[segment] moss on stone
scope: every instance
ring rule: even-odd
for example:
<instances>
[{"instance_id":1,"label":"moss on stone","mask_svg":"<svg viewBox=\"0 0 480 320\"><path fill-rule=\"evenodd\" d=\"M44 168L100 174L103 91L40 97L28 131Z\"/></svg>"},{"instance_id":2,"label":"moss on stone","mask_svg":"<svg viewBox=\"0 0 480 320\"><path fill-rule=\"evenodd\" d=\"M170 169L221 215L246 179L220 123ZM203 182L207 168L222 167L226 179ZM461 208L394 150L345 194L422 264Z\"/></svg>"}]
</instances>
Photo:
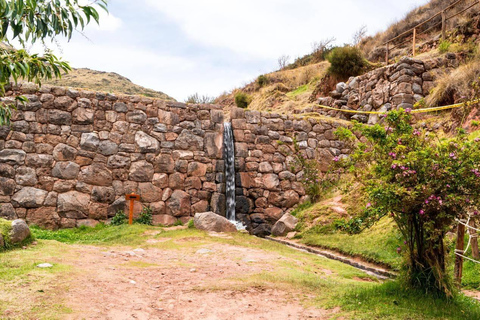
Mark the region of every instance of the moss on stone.
<instances>
[{"instance_id":1,"label":"moss on stone","mask_svg":"<svg viewBox=\"0 0 480 320\"><path fill-rule=\"evenodd\" d=\"M28 244L29 244L35 240L34 236L31 234L25 239L22 242L14 244L11 241L12 221L7 220L3 219L0 218L0 234L2 235L4 244L2 248L2 246L0 246L0 252L2 252L11 249L24 246Z\"/></svg>"}]
</instances>

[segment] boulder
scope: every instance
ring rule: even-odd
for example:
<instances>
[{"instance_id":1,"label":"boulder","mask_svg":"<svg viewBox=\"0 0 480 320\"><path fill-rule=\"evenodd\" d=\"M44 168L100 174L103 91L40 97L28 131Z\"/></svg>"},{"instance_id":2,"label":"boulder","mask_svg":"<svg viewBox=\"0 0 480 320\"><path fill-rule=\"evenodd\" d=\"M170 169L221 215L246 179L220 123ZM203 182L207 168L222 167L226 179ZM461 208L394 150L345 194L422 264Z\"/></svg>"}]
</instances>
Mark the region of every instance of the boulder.
<instances>
[{"instance_id":1,"label":"boulder","mask_svg":"<svg viewBox=\"0 0 480 320\"><path fill-rule=\"evenodd\" d=\"M298 222L297 218L288 213L284 215L283 215L281 219L276 222L272 229L272 235L277 236L284 236L288 233L294 230Z\"/></svg>"},{"instance_id":2,"label":"boulder","mask_svg":"<svg viewBox=\"0 0 480 320\"><path fill-rule=\"evenodd\" d=\"M30 235L30 230L28 226L24 220L17 219L19 220L14 220L12 223L12 229L10 233L10 240L12 244L17 244L22 242L27 239Z\"/></svg>"},{"instance_id":3,"label":"boulder","mask_svg":"<svg viewBox=\"0 0 480 320\"><path fill-rule=\"evenodd\" d=\"M15 178L17 184L25 186L34 186L37 182L37 178L35 169L27 167L21 167L17 169L17 173Z\"/></svg>"},{"instance_id":4,"label":"boulder","mask_svg":"<svg viewBox=\"0 0 480 320\"><path fill-rule=\"evenodd\" d=\"M12 204L10 203L3 203L1 204L0 205L0 218L4 218L8 220L12 220L15 219L16 213L14 208Z\"/></svg>"},{"instance_id":5,"label":"boulder","mask_svg":"<svg viewBox=\"0 0 480 320\"><path fill-rule=\"evenodd\" d=\"M24 187L12 197L12 201L13 205L20 207L27 208L37 208L43 205L44 201L48 194L47 191L31 187Z\"/></svg>"},{"instance_id":6,"label":"boulder","mask_svg":"<svg viewBox=\"0 0 480 320\"><path fill-rule=\"evenodd\" d=\"M237 230L234 224L229 221L225 218L213 212L205 212L201 213L196 213L194 219L194 224L195 228L202 230L208 231L219 232L236 232Z\"/></svg>"},{"instance_id":7,"label":"boulder","mask_svg":"<svg viewBox=\"0 0 480 320\"><path fill-rule=\"evenodd\" d=\"M251 231L251 234L258 237L265 238L265 237L270 235L271 233L271 226L267 224L263 223L265 224L261 224L255 228Z\"/></svg>"}]
</instances>

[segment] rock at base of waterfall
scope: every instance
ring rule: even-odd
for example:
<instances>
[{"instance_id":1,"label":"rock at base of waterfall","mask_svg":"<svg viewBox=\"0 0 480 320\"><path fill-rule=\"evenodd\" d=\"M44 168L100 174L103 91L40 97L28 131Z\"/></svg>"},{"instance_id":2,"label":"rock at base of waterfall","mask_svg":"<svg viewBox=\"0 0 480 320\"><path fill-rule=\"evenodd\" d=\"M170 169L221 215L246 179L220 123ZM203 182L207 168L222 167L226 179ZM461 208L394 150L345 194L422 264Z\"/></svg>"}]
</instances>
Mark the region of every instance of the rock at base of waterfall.
<instances>
[{"instance_id":1,"label":"rock at base of waterfall","mask_svg":"<svg viewBox=\"0 0 480 320\"><path fill-rule=\"evenodd\" d=\"M270 235L271 233L271 226L267 224L261 224L252 230L251 234L258 237L265 238L265 237Z\"/></svg>"},{"instance_id":2,"label":"rock at base of waterfall","mask_svg":"<svg viewBox=\"0 0 480 320\"><path fill-rule=\"evenodd\" d=\"M297 222L298 224L298 219L290 214L288 213L284 215L283 215L281 219L276 222L272 229L272 235L277 236L284 236L295 229Z\"/></svg>"},{"instance_id":3,"label":"rock at base of waterfall","mask_svg":"<svg viewBox=\"0 0 480 320\"><path fill-rule=\"evenodd\" d=\"M205 212L201 213L196 213L194 217L194 224L195 228L202 230L208 231L221 232L236 232L237 230L234 224L233 224L225 218L213 212Z\"/></svg>"}]
</instances>

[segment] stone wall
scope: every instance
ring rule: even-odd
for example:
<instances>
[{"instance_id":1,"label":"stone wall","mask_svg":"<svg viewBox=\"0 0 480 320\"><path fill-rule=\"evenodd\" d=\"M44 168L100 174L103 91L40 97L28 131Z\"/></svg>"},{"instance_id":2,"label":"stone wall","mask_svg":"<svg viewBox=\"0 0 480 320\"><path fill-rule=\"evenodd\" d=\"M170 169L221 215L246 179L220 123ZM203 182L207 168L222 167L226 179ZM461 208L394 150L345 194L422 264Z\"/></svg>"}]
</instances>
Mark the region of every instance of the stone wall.
<instances>
[{"instance_id":1,"label":"stone wall","mask_svg":"<svg viewBox=\"0 0 480 320\"><path fill-rule=\"evenodd\" d=\"M188 105L144 98L74 90L57 87L43 87L39 90L31 84L25 84L8 92L2 103L14 103L13 95L25 94L30 101L24 105L18 105L18 110L13 115L11 127L0 127L0 216L12 219L21 218L28 222L50 228L69 227L93 224L97 221L105 221L114 216L117 210L125 208L125 194L135 192L141 194L143 205L149 205L153 210L155 223L170 224L179 219L185 223L196 212L214 210L222 215L224 209L223 126L224 116L220 107ZM137 203L135 209L137 215L141 210L141 205Z\"/></svg>"},{"instance_id":2,"label":"stone wall","mask_svg":"<svg viewBox=\"0 0 480 320\"><path fill-rule=\"evenodd\" d=\"M234 133L236 162L236 207L237 219L245 222L254 233L261 234L268 231L270 225L281 217L284 213L304 199L305 195L304 187L301 182L303 173L302 169L295 165L294 138L301 152L307 159L317 159L321 170L326 171L334 157L340 157L349 153L343 142L337 140L334 134L335 129L344 124L334 120L326 120L315 118L304 119L289 116L251 111L236 108L231 111L232 128Z\"/></svg>"},{"instance_id":3,"label":"stone wall","mask_svg":"<svg viewBox=\"0 0 480 320\"><path fill-rule=\"evenodd\" d=\"M435 80L441 75L452 70L459 65L455 54L449 53L441 57L425 60L415 59L404 57L398 63L377 69L360 76L350 78L347 83L339 83L334 91L330 93L330 97L325 97L318 100L319 104L342 109L365 111L386 111L397 108L413 108L414 104L428 95L435 85ZM373 124L378 121L378 115L369 115L345 113L314 107L302 111L305 112L314 112L344 119L352 118L361 122Z\"/></svg>"}]
</instances>

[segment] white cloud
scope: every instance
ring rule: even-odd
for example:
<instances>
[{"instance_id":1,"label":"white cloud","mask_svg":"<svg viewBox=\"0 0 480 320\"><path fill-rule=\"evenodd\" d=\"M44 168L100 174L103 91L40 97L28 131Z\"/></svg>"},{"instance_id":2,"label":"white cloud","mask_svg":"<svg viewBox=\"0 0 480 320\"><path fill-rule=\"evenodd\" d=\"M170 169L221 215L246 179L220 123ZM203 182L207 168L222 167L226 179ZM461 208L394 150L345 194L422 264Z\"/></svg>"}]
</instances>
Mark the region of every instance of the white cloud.
<instances>
[{"instance_id":1,"label":"white cloud","mask_svg":"<svg viewBox=\"0 0 480 320\"><path fill-rule=\"evenodd\" d=\"M340 44L350 41L355 29L366 23L371 31L376 31L385 26L385 15L370 8L374 2L379 3L381 1L327 0L298 0L294 1L284 0L175 0L145 0L147 4L165 14L176 22L192 40L201 42L206 45L226 47L234 51L260 58L268 58L277 57L283 54L288 54L293 56L306 54L311 48L311 43L327 37L335 36ZM402 1L402 6L407 7L420 1L413 0ZM397 15L399 11L393 10L386 15L392 17ZM392 5L384 2L383 6L392 8Z\"/></svg>"},{"instance_id":2,"label":"white cloud","mask_svg":"<svg viewBox=\"0 0 480 320\"><path fill-rule=\"evenodd\" d=\"M123 21L119 18L115 16L111 13L108 13L100 9L99 12L100 20L99 24L92 22L92 23L88 25L87 30L91 28L95 30L102 31L114 32L121 28L123 24Z\"/></svg>"}]
</instances>

